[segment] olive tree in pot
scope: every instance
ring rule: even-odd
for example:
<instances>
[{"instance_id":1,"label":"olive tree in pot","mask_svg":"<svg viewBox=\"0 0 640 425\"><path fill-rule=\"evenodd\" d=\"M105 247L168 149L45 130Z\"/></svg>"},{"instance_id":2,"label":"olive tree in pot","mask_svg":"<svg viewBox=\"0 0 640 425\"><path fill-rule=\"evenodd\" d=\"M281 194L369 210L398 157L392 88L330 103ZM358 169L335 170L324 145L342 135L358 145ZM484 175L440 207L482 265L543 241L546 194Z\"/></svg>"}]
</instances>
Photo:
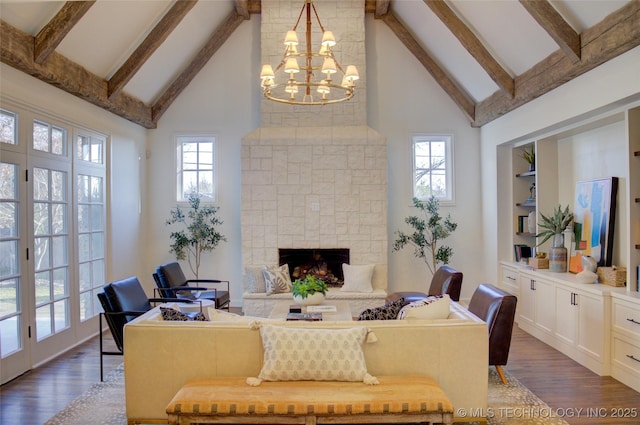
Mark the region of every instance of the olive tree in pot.
<instances>
[{"instance_id":1,"label":"olive tree in pot","mask_svg":"<svg viewBox=\"0 0 640 425\"><path fill-rule=\"evenodd\" d=\"M202 257L202 253L214 250L220 242L227 240L216 228L224 222L217 215L219 207L201 204L200 196L196 194L189 194L188 199L189 208L185 211L179 205L169 212L171 216L166 222L167 225L180 224L182 229L171 232L170 237L171 241L170 252L174 254L177 260L187 260L190 269L197 279Z\"/></svg>"},{"instance_id":2,"label":"olive tree in pot","mask_svg":"<svg viewBox=\"0 0 640 425\"><path fill-rule=\"evenodd\" d=\"M413 199L413 206L419 210L422 216L410 216L405 218L405 222L413 228L413 233L405 233L401 231L395 232L398 237L393 244L393 251L398 251L408 245L413 246L415 257L423 259L429 270L433 274L435 273L439 264L448 264L453 254L453 249L446 245L437 245L457 229L457 224L451 220L450 213L444 218L439 212L439 202L437 198L431 197L425 202L415 197Z\"/></svg>"}]
</instances>

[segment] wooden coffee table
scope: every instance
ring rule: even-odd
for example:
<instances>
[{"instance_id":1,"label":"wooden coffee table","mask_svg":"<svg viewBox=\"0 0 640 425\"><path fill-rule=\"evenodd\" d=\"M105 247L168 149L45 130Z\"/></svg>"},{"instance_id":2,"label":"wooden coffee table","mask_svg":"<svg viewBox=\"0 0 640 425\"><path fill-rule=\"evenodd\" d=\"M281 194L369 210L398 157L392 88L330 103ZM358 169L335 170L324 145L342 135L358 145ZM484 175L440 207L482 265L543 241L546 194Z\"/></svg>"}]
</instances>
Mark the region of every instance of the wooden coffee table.
<instances>
[{"instance_id":1,"label":"wooden coffee table","mask_svg":"<svg viewBox=\"0 0 640 425\"><path fill-rule=\"evenodd\" d=\"M349 321L353 320L349 303L346 301L335 300L337 301L329 301L325 300L321 305L331 305L336 307L336 313L322 313L323 321ZM270 319L279 319L286 318L289 312L289 307L296 304L291 300L278 300L275 304L269 316ZM306 307L302 305L302 313L306 313Z\"/></svg>"}]
</instances>

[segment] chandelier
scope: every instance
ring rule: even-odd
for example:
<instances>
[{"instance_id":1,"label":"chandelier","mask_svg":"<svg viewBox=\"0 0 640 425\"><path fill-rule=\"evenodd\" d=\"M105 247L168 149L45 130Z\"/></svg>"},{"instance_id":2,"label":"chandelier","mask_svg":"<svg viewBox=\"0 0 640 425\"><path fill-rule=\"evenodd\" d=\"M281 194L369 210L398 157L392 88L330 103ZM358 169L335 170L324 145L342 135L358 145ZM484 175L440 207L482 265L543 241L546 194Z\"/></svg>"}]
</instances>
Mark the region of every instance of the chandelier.
<instances>
[{"instance_id":1,"label":"chandelier","mask_svg":"<svg viewBox=\"0 0 640 425\"><path fill-rule=\"evenodd\" d=\"M332 31L325 30L321 22L312 0L305 0L297 20L292 30L288 31L284 40L285 50L281 61L274 71L283 71L282 82L276 82L276 76L271 65L263 65L260 77L264 96L268 99L278 102L295 105L322 105L343 102L353 97L355 88L355 82L359 77L357 69L354 65L347 66L345 71L335 57L332 50L336 43ZM315 16L319 27L323 35L319 49L316 53L312 49L311 35L312 31L312 11ZM296 31L305 10L306 14L305 49L302 53L298 51L298 39ZM342 79L339 84L333 79L341 75Z\"/></svg>"}]
</instances>

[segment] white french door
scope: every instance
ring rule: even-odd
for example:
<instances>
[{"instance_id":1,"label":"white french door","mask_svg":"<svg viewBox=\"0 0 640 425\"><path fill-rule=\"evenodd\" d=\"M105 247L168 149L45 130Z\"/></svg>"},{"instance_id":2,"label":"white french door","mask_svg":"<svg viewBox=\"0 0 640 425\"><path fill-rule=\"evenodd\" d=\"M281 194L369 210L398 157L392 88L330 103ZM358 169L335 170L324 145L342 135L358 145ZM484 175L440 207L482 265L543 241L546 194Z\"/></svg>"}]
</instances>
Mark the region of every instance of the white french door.
<instances>
[{"instance_id":1,"label":"white french door","mask_svg":"<svg viewBox=\"0 0 640 425\"><path fill-rule=\"evenodd\" d=\"M30 368L31 363L28 325L30 321L28 304L29 290L25 250L26 241L20 237L26 234L26 221L27 211L25 174L26 166L26 156L14 152L2 151L0 163L0 360L0 383L3 383L21 374Z\"/></svg>"},{"instance_id":2,"label":"white french door","mask_svg":"<svg viewBox=\"0 0 640 425\"><path fill-rule=\"evenodd\" d=\"M71 163L32 156L29 160L29 177L28 186L30 214L29 230L30 242L28 252L29 273L32 280L33 296L33 317L31 330L32 360L33 365L37 365L53 357L75 343L71 323L72 297L71 279L73 272L70 261L72 242L70 235L71 223Z\"/></svg>"},{"instance_id":3,"label":"white french door","mask_svg":"<svg viewBox=\"0 0 640 425\"><path fill-rule=\"evenodd\" d=\"M105 167L106 137L83 129L78 129L57 120L17 107L13 110L0 109L0 383L4 383L52 358L76 344L96 334L98 330L97 316L101 310L96 294L105 283L106 257L106 182Z\"/></svg>"}]
</instances>

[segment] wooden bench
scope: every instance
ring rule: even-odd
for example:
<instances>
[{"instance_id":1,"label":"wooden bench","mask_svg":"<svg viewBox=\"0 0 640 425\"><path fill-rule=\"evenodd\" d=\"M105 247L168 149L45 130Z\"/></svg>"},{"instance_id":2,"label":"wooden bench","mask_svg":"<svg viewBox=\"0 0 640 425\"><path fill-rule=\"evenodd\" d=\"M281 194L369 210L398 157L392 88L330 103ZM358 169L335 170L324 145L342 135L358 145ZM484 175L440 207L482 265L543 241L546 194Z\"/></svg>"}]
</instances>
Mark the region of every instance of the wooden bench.
<instances>
[{"instance_id":1,"label":"wooden bench","mask_svg":"<svg viewBox=\"0 0 640 425\"><path fill-rule=\"evenodd\" d=\"M263 382L258 386L249 386L244 378L227 378L223 377L199 379L187 382L172 399L166 410L170 425L213 423L242 424L311 424L408 423L453 424L453 405L444 392L431 377L412 375L407 376L378 376L379 385L367 385L360 382L309 381Z\"/></svg>"}]
</instances>

